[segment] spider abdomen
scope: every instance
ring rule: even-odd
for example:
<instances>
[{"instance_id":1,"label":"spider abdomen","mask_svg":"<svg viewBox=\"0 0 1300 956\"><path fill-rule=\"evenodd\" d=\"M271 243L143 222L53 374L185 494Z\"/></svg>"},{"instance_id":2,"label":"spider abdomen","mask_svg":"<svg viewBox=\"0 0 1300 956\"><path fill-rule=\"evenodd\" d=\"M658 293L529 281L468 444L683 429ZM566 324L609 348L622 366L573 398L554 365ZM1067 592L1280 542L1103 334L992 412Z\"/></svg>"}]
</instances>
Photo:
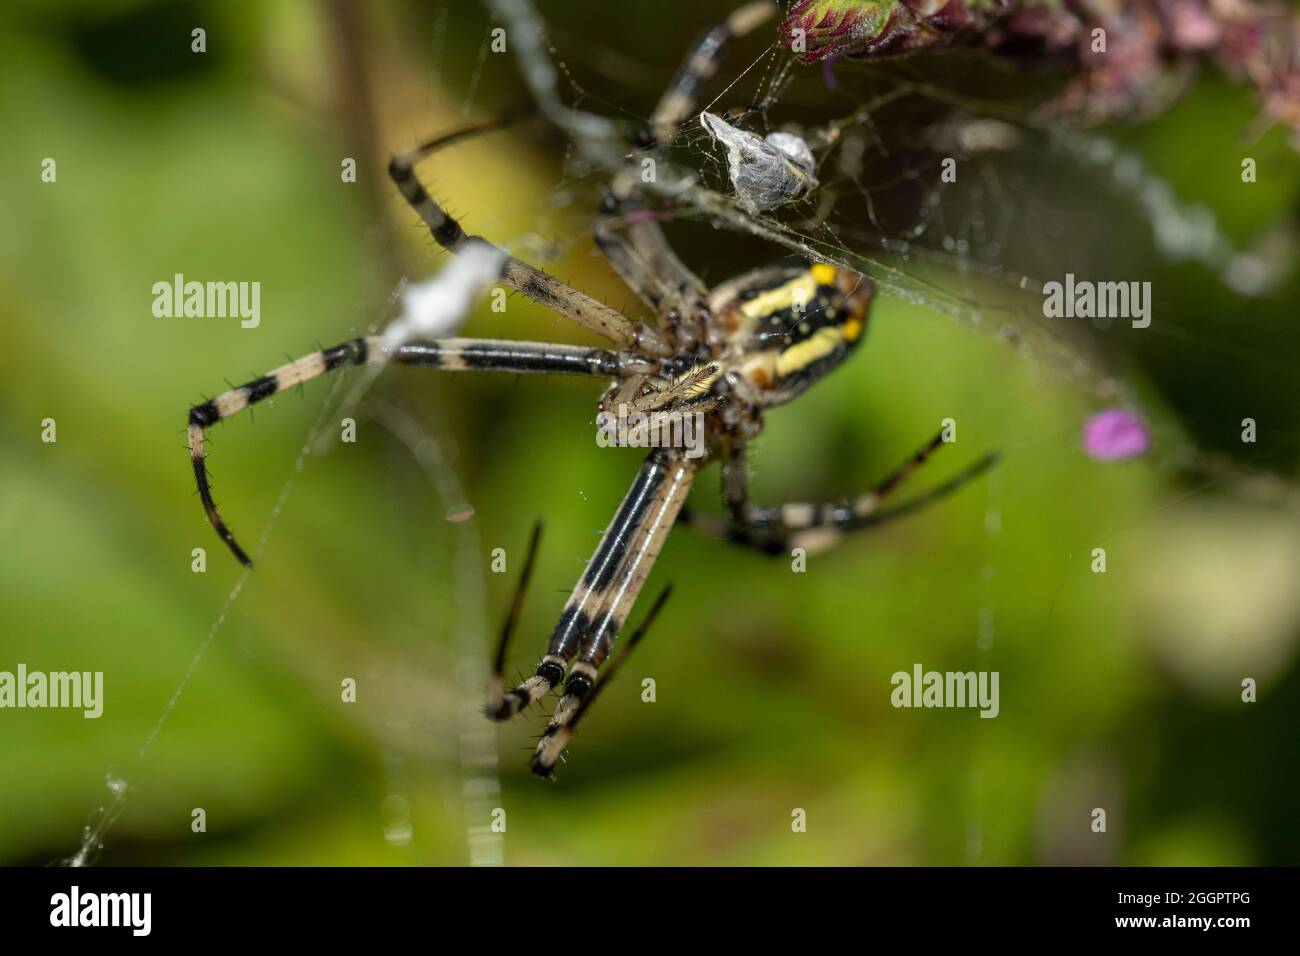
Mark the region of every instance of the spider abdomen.
<instances>
[{"instance_id":1,"label":"spider abdomen","mask_svg":"<svg viewBox=\"0 0 1300 956\"><path fill-rule=\"evenodd\" d=\"M741 372L763 395L763 404L777 404L791 399L846 359L862 339L873 291L870 280L858 274L823 263L811 264L804 260L795 260L752 272L720 287L714 299L727 313L741 357Z\"/></svg>"}]
</instances>

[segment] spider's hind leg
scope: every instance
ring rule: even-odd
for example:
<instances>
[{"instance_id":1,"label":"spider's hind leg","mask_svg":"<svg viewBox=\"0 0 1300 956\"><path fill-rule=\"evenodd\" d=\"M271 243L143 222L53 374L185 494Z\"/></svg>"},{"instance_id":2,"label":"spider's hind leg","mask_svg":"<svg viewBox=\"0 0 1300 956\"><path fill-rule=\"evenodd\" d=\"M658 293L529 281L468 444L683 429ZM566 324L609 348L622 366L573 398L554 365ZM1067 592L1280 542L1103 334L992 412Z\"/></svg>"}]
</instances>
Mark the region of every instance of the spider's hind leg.
<instances>
[{"instance_id":1,"label":"spider's hind leg","mask_svg":"<svg viewBox=\"0 0 1300 956\"><path fill-rule=\"evenodd\" d=\"M618 634L649 575L694 480L700 463L668 449L655 449L647 456L570 596L534 675L507 692L501 679L507 646L518 616L523 585L531 571L531 558L526 562L497 653L494 675L488 698L487 717L505 721L561 683L568 662L579 656L565 684L565 691L537 747L532 764L533 771L545 777L564 748L573 719L582 712L594 689L596 672L613 647Z\"/></svg>"},{"instance_id":2,"label":"spider's hind leg","mask_svg":"<svg viewBox=\"0 0 1300 956\"><path fill-rule=\"evenodd\" d=\"M568 664L581 649L585 661L595 634L611 646L621 618L613 614L625 615L640 588L693 477L697 463L656 449L648 456L603 535L596 550L570 596L550 638L546 652L533 675L508 692L498 683L521 597L522 580L498 648L496 674L489 695L487 717L505 721L561 683ZM576 666L558 710L570 714L578 702L570 699L570 685L579 696L591 687L578 676L589 671L594 678L595 666L585 667L581 662ZM676 506L665 517L664 500ZM494 691L499 686L499 699Z\"/></svg>"},{"instance_id":3,"label":"spider's hind leg","mask_svg":"<svg viewBox=\"0 0 1300 956\"><path fill-rule=\"evenodd\" d=\"M724 465L724 497L731 512L730 520L706 513L682 510L681 521L698 532L770 555L788 554L793 547L801 547L810 553L823 550L835 543L846 532L876 527L921 510L950 495L982 474L997 462L999 455L995 452L988 453L948 480L912 499L889 509L880 510L881 502L944 444L941 432L868 492L850 500L830 502L792 502L773 507L756 507L749 504L744 486L744 468Z\"/></svg>"}]
</instances>

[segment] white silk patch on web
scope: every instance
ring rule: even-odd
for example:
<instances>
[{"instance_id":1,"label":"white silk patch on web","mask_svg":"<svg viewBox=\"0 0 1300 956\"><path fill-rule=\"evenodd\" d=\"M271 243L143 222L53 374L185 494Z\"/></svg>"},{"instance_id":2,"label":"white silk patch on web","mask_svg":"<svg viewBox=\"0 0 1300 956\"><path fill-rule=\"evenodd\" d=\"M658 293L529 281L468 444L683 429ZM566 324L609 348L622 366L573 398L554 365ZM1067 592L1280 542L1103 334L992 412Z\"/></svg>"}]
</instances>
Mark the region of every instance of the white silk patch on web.
<instances>
[{"instance_id":1,"label":"white silk patch on web","mask_svg":"<svg viewBox=\"0 0 1300 956\"><path fill-rule=\"evenodd\" d=\"M383 332L383 348L388 352L414 338L440 338L455 334L463 324L475 303L500 277L507 255L501 250L485 242L472 242L460 249L443 270L428 280L407 285L400 295L401 313Z\"/></svg>"}]
</instances>

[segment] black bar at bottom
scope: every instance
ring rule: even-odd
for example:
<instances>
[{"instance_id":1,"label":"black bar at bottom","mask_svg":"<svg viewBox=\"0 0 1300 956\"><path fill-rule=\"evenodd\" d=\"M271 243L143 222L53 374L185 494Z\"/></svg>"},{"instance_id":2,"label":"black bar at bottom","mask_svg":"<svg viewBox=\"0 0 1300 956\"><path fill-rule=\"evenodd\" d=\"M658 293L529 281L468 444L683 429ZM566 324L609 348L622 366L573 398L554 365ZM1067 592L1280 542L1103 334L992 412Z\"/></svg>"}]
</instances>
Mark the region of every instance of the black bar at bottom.
<instances>
[{"instance_id":1,"label":"black bar at bottom","mask_svg":"<svg viewBox=\"0 0 1300 956\"><path fill-rule=\"evenodd\" d=\"M624 870L543 872L529 870L363 869L42 869L0 869L0 912L7 942L34 936L216 942L285 937L300 943L374 942L393 933L426 934L432 946L481 931L496 943L515 925L533 939L578 918L588 933L606 921L618 940L633 926L651 934L695 927L743 938L783 928L805 933L814 927L820 939L842 927L856 934L919 934L922 939L1009 940L1108 936L1147 939L1202 937L1228 943L1260 930L1280 932L1290 923L1296 871L1283 869L903 869Z\"/></svg>"}]
</instances>

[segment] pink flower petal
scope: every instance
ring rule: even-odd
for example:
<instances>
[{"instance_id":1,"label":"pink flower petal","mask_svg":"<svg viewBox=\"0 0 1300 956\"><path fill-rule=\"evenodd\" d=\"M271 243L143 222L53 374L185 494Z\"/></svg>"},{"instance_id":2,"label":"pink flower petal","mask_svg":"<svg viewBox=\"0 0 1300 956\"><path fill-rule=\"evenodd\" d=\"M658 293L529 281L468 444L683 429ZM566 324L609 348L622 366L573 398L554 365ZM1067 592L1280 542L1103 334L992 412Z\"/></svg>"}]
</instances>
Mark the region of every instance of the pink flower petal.
<instances>
[{"instance_id":1,"label":"pink flower petal","mask_svg":"<svg viewBox=\"0 0 1300 956\"><path fill-rule=\"evenodd\" d=\"M1151 442L1149 430L1136 414L1125 409L1113 408L1100 412L1088 419L1083 429L1083 447L1086 453L1095 460L1110 461L1126 460L1144 454L1150 447Z\"/></svg>"}]
</instances>

